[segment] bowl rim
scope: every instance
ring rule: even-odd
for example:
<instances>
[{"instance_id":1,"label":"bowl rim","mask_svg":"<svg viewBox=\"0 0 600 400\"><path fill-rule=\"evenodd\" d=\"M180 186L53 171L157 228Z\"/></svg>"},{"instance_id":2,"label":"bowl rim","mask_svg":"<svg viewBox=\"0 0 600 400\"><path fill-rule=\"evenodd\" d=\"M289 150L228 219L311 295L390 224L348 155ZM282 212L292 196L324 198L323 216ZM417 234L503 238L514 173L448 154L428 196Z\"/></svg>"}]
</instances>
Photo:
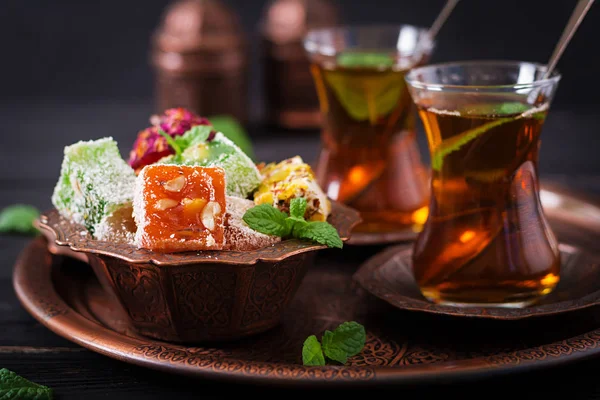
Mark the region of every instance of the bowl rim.
<instances>
[{"instance_id":1,"label":"bowl rim","mask_svg":"<svg viewBox=\"0 0 600 400\"><path fill-rule=\"evenodd\" d=\"M54 253L66 253L75 252L77 257L82 254L113 257L131 264L151 264L164 267L198 264L254 265L259 262L280 262L290 257L317 250L327 249L327 246L296 239L288 239L254 250L247 251L209 250L194 252L162 253L140 248L126 243L116 243L94 239L84 227L64 218L57 209L53 208L41 214L33 223L54 247ZM362 221L358 211L339 202L331 200L332 210L328 220L337 230L343 242L347 242L350 238L352 229Z\"/></svg>"}]
</instances>

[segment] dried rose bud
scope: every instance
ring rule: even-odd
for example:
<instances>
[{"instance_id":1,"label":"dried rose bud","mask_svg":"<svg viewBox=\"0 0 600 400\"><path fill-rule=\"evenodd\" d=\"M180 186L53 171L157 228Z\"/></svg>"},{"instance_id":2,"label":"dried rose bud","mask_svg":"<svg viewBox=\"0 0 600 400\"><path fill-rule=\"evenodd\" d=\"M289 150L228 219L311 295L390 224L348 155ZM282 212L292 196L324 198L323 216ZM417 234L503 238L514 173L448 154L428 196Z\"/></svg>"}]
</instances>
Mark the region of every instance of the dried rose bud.
<instances>
[{"instance_id":1,"label":"dried rose bud","mask_svg":"<svg viewBox=\"0 0 600 400\"><path fill-rule=\"evenodd\" d=\"M158 133L160 128L166 133L173 137L181 135L188 131L191 127L199 125L210 125L209 120L198 116L183 108L168 109L161 115L152 116L150 120L153 126L145 129L139 132L129 156L129 164L137 173L145 166L156 162L162 158L174 153L174 151L168 144L165 138Z\"/></svg>"}]
</instances>

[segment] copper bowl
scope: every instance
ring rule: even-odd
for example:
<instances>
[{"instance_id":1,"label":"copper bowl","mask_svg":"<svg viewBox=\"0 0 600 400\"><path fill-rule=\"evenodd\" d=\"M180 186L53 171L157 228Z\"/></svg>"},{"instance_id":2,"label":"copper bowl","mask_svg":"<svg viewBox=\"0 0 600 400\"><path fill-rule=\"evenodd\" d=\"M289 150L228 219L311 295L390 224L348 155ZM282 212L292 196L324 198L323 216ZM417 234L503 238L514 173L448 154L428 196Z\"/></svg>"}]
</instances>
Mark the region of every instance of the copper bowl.
<instances>
[{"instance_id":1,"label":"copper bowl","mask_svg":"<svg viewBox=\"0 0 600 400\"><path fill-rule=\"evenodd\" d=\"M316 252L327 247L292 238L258 250L241 252L229 251L213 251L161 254L127 245L94 240L83 227L63 219L55 209L41 215L35 224L47 238L50 253L73 257L90 264L103 287L123 308L130 321L131 328L140 334L166 341L187 343L191 342L232 340L266 331L278 324L284 310L295 294ZM336 227L343 241L347 241L353 227L360 221L359 212L333 201L329 222Z\"/></svg>"}]
</instances>

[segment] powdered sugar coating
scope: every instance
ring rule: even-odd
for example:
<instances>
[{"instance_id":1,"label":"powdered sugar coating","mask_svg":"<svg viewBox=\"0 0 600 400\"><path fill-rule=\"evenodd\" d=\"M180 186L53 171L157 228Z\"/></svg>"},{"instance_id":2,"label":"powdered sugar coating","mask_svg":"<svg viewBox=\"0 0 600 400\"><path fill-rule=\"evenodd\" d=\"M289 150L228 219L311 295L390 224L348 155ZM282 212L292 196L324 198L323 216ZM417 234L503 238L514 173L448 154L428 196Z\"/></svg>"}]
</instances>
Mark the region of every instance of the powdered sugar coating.
<instances>
[{"instance_id":1,"label":"powdered sugar coating","mask_svg":"<svg viewBox=\"0 0 600 400\"><path fill-rule=\"evenodd\" d=\"M132 202L136 177L134 171L121 156L116 142L111 136L96 140L86 141L80 141L72 145L65 147L59 180L55 186L51 200L55 208L65 217L78 224L85 226L88 231L98 239L96 231L106 218L121 207L126 206Z\"/></svg>"},{"instance_id":2,"label":"powdered sugar coating","mask_svg":"<svg viewBox=\"0 0 600 400\"><path fill-rule=\"evenodd\" d=\"M281 241L281 237L266 235L252 229L243 221L243 217L246 211L255 206L254 201L236 197L226 196L227 212L225 219L226 228L225 229L225 250L240 251L249 251L258 249L269 246Z\"/></svg>"}]
</instances>

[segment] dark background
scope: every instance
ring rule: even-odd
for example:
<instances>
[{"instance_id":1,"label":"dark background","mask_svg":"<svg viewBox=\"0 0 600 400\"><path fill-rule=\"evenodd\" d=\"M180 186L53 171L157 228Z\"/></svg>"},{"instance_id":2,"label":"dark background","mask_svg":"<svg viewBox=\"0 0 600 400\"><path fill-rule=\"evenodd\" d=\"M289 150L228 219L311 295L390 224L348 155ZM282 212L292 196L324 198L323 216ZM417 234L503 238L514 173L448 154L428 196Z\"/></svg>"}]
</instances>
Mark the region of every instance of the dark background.
<instances>
[{"instance_id":1,"label":"dark background","mask_svg":"<svg viewBox=\"0 0 600 400\"><path fill-rule=\"evenodd\" d=\"M148 60L150 35L159 22L168 0L114 0L92 1L70 0L2 0L0 10L0 41L3 55L0 67L0 98L1 102L30 101L37 98L49 102L114 101L148 101L152 96L153 75ZM484 58L497 58L547 62L577 0L461 0L440 34L432 62ZM555 101L556 106L566 107L598 104L600 55L597 46L600 35L600 7L594 6L590 11L564 54L558 67L564 76ZM338 0L344 20L349 23L406 23L429 26L444 3L442 0ZM224 0L238 15L248 37L257 36L257 26L268 2L264 0ZM253 104L257 104L261 94L259 61L255 50L253 58L254 66L251 72ZM260 118L260 111L255 111L255 117Z\"/></svg>"},{"instance_id":2,"label":"dark background","mask_svg":"<svg viewBox=\"0 0 600 400\"><path fill-rule=\"evenodd\" d=\"M148 125L148 118L153 111L153 73L148 61L150 36L158 24L168 2L164 0L0 0L0 209L12 203L29 203L43 210L50 208L50 197L59 173L63 147L76 141L114 136L125 156L139 131ZM7 367L37 382L57 389L62 399L128 398L201 397L231 395L235 386L182 381L94 354L56 336L29 316L12 292L12 268L19 253L30 240L24 237L1 236L0 244L0 368ZM540 178L553 180L577 190L600 196L600 163L598 159L598 107L600 103L600 57L598 46L600 35L600 3L592 7L559 63L563 78L544 130L540 164ZM462 0L440 33L432 62L472 59L510 59L546 63L577 0ZM597 359L563 368L510 379L503 377L477 385L456 386L453 393L463 395L469 387L477 395L494 390L556 398L599 398ZM253 119L247 128L256 141L256 152L259 159L269 161L299 154L312 162L318 149L318 132L292 132L262 126L264 111L261 69L257 41L251 41L252 60L249 108ZM347 23L406 23L429 25L443 5L443 0L337 0ZM267 1L261 0L226 0L238 15L249 38L257 37L257 26ZM422 132L419 136L422 152L427 152ZM423 395L423 388L416 388L414 395ZM410 397L410 393L398 392L401 396ZM438 394L448 395L443 387Z\"/></svg>"},{"instance_id":3,"label":"dark background","mask_svg":"<svg viewBox=\"0 0 600 400\"><path fill-rule=\"evenodd\" d=\"M3 55L0 65L0 119L3 129L0 139L0 167L3 172L2 183L12 190L0 206L15 202L31 203L40 208L50 207L50 193L58 177L63 147L77 141L113 135L126 157L138 131L148 126L148 118L155 111L153 70L149 61L150 37L159 24L169 0L115 0L93 1L71 0L0 0L0 46ZM437 46L431 62L471 59L508 59L541 62L548 60L577 0L505 0L501 1L461 0L439 34ZM544 131L540 167L542 177L559 174L569 176L571 181L600 173L596 144L598 131L596 109L600 101L600 53L597 47L600 36L600 5L593 5L557 66L563 76ZM269 1L264 0L223 0L238 15L251 47L250 90L248 105L251 119L247 130L258 142L255 149L260 160L267 161L300 155L310 162L315 160L318 149L318 132L292 132L264 128L261 124L264 113L262 70L258 40L258 25ZM444 0L336 0L345 23L407 23L429 26L444 4ZM424 159L428 159L425 138L421 133L419 139ZM14 148L25 149L26 157Z\"/></svg>"}]
</instances>

